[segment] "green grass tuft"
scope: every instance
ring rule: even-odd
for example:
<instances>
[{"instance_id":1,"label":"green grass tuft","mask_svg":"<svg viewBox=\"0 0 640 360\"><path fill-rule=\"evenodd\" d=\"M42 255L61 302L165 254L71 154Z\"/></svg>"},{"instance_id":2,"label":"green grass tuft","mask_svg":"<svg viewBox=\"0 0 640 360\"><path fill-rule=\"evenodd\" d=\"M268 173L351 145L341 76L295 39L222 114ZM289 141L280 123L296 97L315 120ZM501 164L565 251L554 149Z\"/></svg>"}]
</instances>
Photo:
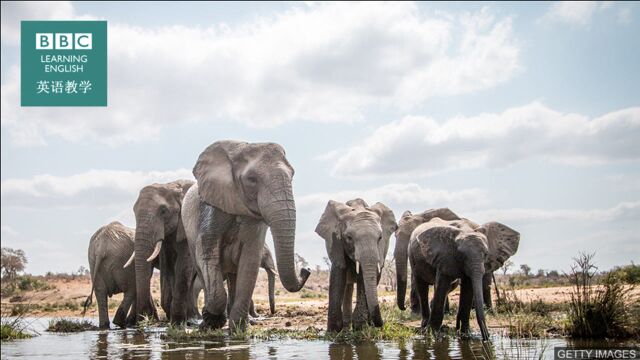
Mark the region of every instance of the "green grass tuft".
<instances>
[{"instance_id":1,"label":"green grass tuft","mask_svg":"<svg viewBox=\"0 0 640 360\"><path fill-rule=\"evenodd\" d=\"M81 332L83 331L98 330L98 327L94 325L94 324L87 320L68 319L64 318L60 318L58 319L52 319L49 324L47 331L51 332L68 333Z\"/></svg>"}]
</instances>

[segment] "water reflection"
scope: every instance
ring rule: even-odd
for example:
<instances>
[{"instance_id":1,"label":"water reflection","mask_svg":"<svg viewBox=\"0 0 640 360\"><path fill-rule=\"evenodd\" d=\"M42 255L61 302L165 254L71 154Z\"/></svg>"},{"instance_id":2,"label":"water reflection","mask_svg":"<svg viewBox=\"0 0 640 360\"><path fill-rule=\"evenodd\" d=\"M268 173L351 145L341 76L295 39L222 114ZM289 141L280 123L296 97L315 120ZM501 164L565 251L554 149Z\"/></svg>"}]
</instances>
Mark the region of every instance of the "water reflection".
<instances>
[{"instance_id":1,"label":"water reflection","mask_svg":"<svg viewBox=\"0 0 640 360\"><path fill-rule=\"evenodd\" d=\"M443 337L439 339L423 338L402 342L363 342L355 344L320 341L288 340L258 341L238 341L227 339L212 341L176 342L163 336L165 329L154 329L149 332L139 332L134 330L98 331L62 335L42 331L47 325L47 319L41 320L42 324L41 335L35 338L2 343L1 358L80 359L166 359L214 359L236 360L255 359L321 359L342 360L387 359L413 360L422 359L480 359L503 358L553 358L553 347L558 346L575 346L586 347L619 346L624 344L613 342L575 342L562 339L528 340L515 340L497 337L488 343L473 339L461 339L454 337Z\"/></svg>"}]
</instances>

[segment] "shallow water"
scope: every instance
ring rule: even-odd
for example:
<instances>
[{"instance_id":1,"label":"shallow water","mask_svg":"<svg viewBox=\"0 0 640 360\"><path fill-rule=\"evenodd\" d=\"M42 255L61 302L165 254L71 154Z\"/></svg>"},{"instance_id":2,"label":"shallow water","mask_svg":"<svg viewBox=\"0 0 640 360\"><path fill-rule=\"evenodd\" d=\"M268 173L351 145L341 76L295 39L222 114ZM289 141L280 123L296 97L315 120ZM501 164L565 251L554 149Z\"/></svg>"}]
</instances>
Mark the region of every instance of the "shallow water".
<instances>
[{"instance_id":1,"label":"shallow water","mask_svg":"<svg viewBox=\"0 0 640 360\"><path fill-rule=\"evenodd\" d=\"M592 347L601 346L615 346L613 343L568 344L565 339L517 340L494 336L490 342L483 342L479 340L465 340L449 337L438 340L426 339L418 339L404 342L364 342L357 344L334 343L326 341L292 340L260 340L238 341L228 339L215 341L199 341L179 343L161 339L165 329L159 328L143 333L132 330L92 331L70 334L57 334L44 331L50 318L32 319L31 328L40 332L40 336L29 339L4 342L1 348L1 358L6 359L24 358L29 359L223 359L229 360L252 359L330 359L334 360L371 359L483 359L495 358L528 359L536 358L553 359L553 350L555 346L579 345Z\"/></svg>"}]
</instances>

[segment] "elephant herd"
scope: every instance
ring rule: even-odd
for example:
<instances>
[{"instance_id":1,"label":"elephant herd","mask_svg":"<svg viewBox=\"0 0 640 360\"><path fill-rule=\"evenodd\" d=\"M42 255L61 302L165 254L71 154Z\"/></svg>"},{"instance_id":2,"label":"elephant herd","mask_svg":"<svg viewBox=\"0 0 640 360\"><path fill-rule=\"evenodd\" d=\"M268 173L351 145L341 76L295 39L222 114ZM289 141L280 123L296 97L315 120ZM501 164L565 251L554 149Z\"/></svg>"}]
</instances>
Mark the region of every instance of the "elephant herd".
<instances>
[{"instance_id":1,"label":"elephant herd","mask_svg":"<svg viewBox=\"0 0 640 360\"><path fill-rule=\"evenodd\" d=\"M218 141L206 148L197 159L193 171L196 181L179 180L164 184L153 184L143 187L133 207L136 225L134 230L115 221L100 228L91 238L88 253L93 290L85 303L85 311L95 293L98 305L100 327L109 328L108 305L107 298L116 293L125 293L112 322L121 327L132 326L143 318L159 318L151 292L151 278L155 267L160 271L160 305L171 323L191 322L201 317L200 328L222 328L228 321L229 331L244 330L255 312L252 297L260 267L268 272L270 311L275 313L274 292L276 273L286 291L297 292L304 286L310 274L309 269L301 269L298 275L294 262L296 223L296 210L292 187L293 169L280 145L272 143L250 143L235 141ZM460 217L446 208L430 210L415 215L406 211L398 223L391 209L380 202L370 206L360 198L343 203L329 200L315 230L325 241L328 256L331 261L327 331L337 331L352 327L357 330L368 324L379 327L383 325L378 298L377 287L393 233L396 237L395 256L398 281L397 306L404 311L407 280L407 262L411 263L412 305L422 313L422 327L440 328L448 293L459 284L460 294L456 328L468 332L472 302L483 305L492 273L518 250L519 233L502 224L492 222L481 225ZM484 340L489 338L482 306L475 306L478 323ZM267 228L273 236L277 270L265 240ZM204 306L201 314L197 307L197 297L204 290ZM428 300L428 285L435 287L433 301ZM354 289L356 293L356 306L352 309Z\"/></svg>"}]
</instances>

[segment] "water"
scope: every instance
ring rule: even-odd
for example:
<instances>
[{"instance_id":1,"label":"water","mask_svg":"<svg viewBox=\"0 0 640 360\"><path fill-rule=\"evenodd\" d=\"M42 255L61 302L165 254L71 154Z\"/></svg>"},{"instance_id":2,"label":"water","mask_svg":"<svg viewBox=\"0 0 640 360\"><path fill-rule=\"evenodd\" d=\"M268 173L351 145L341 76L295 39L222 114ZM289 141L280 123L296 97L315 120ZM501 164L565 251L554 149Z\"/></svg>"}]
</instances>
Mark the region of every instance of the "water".
<instances>
[{"instance_id":1,"label":"water","mask_svg":"<svg viewBox=\"0 0 640 360\"><path fill-rule=\"evenodd\" d=\"M494 336L492 341L483 343L479 340L464 340L452 337L448 337L438 340L420 339L403 342L364 342L357 344L334 343L326 341L290 340L276 340L270 341L260 340L238 341L234 340L202 341L179 343L163 339L164 330L159 328L143 333L132 330L92 331L70 334L58 334L45 332L49 318L33 319L31 328L40 332L40 336L29 339L4 342L1 348L1 359L167 359L223 359L228 360L261 359L299 359L310 360L315 359L348 360L359 359L486 359L490 358L531 359L536 358L553 359L553 347L558 346L615 346L611 343L592 343L584 344L568 343L565 339L515 340Z\"/></svg>"}]
</instances>

